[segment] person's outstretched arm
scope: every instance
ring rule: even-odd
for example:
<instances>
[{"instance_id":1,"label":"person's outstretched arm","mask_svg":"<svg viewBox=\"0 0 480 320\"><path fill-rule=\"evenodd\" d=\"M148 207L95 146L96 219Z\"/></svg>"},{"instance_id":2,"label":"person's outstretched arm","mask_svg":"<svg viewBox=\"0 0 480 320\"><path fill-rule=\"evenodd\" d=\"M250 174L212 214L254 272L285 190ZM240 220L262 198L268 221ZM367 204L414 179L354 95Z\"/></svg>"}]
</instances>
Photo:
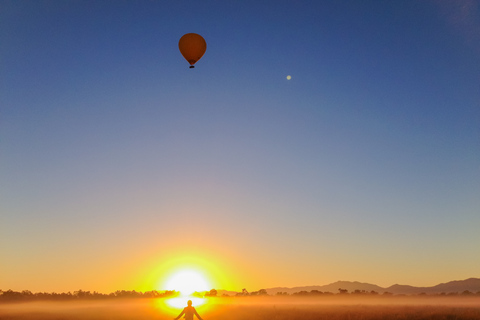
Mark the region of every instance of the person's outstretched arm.
<instances>
[{"instance_id":1,"label":"person's outstretched arm","mask_svg":"<svg viewBox=\"0 0 480 320\"><path fill-rule=\"evenodd\" d=\"M197 312L195 308L194 307L194 312L197 317L199 320L203 320Z\"/></svg>"},{"instance_id":2,"label":"person's outstretched arm","mask_svg":"<svg viewBox=\"0 0 480 320\"><path fill-rule=\"evenodd\" d=\"M185 312L185 307L180 314L180 315L175 318L174 319L174 320L178 320Z\"/></svg>"}]
</instances>

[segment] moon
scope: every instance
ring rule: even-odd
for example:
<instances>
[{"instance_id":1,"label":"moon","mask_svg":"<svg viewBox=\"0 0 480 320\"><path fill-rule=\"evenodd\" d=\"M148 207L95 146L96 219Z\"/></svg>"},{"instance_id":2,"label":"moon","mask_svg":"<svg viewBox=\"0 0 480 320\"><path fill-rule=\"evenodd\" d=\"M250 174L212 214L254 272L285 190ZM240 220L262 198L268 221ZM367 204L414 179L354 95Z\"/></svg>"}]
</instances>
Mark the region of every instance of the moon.
<instances>
[{"instance_id":1,"label":"moon","mask_svg":"<svg viewBox=\"0 0 480 320\"><path fill-rule=\"evenodd\" d=\"M291 80L292 76L291 78L291 75L287 75L286 78L287 80Z\"/></svg>"}]
</instances>

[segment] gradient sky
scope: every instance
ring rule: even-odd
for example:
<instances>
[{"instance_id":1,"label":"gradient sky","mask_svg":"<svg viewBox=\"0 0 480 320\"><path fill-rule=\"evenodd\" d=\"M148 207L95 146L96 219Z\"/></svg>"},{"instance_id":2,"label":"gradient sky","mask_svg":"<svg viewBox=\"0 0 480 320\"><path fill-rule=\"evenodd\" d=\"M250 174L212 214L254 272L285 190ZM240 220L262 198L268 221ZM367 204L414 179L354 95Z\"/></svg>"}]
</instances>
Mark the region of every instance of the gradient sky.
<instances>
[{"instance_id":1,"label":"gradient sky","mask_svg":"<svg viewBox=\"0 0 480 320\"><path fill-rule=\"evenodd\" d=\"M216 289L249 290L278 286L324 285L341 279L389 286L396 283L423 286L480 276L480 1L445 1L233 1L0 1L0 8L0 289L43 291L94 290L98 291L162 289L161 279L180 266L192 265L205 272ZM178 51L178 38L189 32L201 34L207 41L207 52L192 70Z\"/></svg>"}]
</instances>

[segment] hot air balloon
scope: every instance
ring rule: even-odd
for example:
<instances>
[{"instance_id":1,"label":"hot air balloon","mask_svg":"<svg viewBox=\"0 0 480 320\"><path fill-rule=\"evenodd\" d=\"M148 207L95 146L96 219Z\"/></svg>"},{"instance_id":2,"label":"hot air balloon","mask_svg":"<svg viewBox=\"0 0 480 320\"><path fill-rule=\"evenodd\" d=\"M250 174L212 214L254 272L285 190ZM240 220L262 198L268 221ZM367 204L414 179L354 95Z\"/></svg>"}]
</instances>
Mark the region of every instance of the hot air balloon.
<instances>
[{"instance_id":1,"label":"hot air balloon","mask_svg":"<svg viewBox=\"0 0 480 320\"><path fill-rule=\"evenodd\" d=\"M197 34L193 33L187 33L180 38L179 43L179 47L180 51L183 56L190 64L190 68L194 68L194 64L203 56L206 50L206 42L203 37Z\"/></svg>"}]
</instances>

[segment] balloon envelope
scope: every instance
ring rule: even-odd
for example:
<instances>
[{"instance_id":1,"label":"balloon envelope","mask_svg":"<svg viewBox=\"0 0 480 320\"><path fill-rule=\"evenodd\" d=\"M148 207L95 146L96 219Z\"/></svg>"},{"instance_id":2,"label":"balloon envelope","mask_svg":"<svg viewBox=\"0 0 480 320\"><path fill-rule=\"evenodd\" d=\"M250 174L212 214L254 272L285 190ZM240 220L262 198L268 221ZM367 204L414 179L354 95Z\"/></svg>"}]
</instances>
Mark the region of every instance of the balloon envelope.
<instances>
[{"instance_id":1,"label":"balloon envelope","mask_svg":"<svg viewBox=\"0 0 480 320\"><path fill-rule=\"evenodd\" d=\"M197 34L193 33L189 33L182 36L179 41L179 47L180 51L183 56L190 64L192 69L195 63L203 56L206 50L206 42L203 37Z\"/></svg>"}]
</instances>

